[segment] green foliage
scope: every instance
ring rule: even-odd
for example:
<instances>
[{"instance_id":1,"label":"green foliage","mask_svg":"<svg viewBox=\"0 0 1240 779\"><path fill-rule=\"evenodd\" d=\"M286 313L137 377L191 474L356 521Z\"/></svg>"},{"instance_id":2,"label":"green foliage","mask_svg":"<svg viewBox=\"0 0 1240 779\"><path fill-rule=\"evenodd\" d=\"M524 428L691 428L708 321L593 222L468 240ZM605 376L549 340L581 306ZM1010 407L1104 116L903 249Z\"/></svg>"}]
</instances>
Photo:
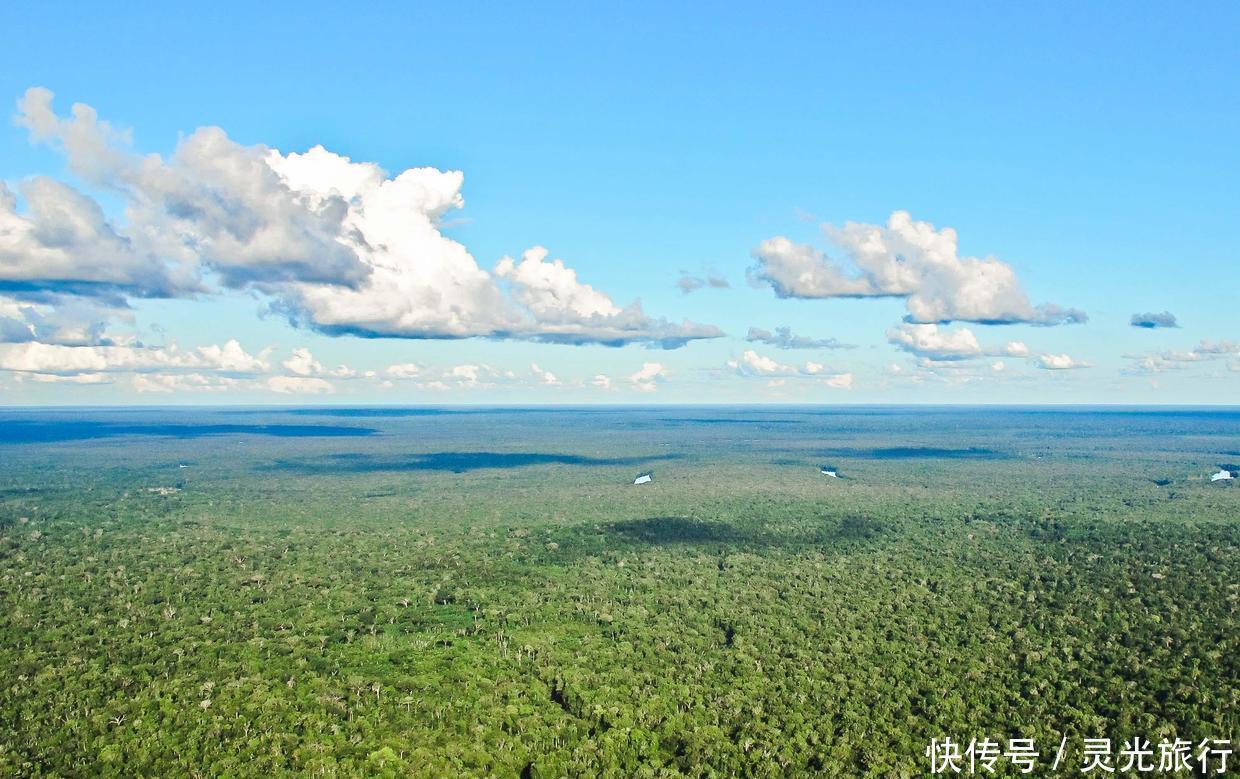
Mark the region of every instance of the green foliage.
<instances>
[{"instance_id":1,"label":"green foliage","mask_svg":"<svg viewBox=\"0 0 1240 779\"><path fill-rule=\"evenodd\" d=\"M915 776L925 774L923 751L932 737L1132 737L1236 738L1239 694L1240 490L1185 479L1158 487L1143 472L1179 468L1178 438L1143 430L1113 438L1074 425L996 442L1010 424L963 436L960 446L985 444L1010 453L1005 459L879 460L831 455L850 480L824 480L816 473L821 430L671 424L666 425L512 423L503 442L514 451L564 451L599 459L677 450L649 486L628 485L631 466L549 463L452 471L399 468L403 449L481 448L482 422L431 420L388 422L389 436L366 442L307 441L134 439L5 447L0 515L0 775L189 776ZM891 446L934 431L873 429L837 433L830 447ZM391 466L324 471L343 447ZM1234 428L1201 449L1237 446ZM180 478L182 491L149 491Z\"/></svg>"}]
</instances>

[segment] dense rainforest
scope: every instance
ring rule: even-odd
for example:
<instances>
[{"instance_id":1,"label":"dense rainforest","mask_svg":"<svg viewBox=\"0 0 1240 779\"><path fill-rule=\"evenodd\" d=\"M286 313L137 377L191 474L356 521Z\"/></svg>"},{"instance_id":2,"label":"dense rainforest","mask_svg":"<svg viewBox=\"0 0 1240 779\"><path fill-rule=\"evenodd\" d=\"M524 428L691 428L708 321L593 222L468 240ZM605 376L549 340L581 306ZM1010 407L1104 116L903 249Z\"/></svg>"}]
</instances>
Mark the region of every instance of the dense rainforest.
<instances>
[{"instance_id":1,"label":"dense rainforest","mask_svg":"<svg viewBox=\"0 0 1240 779\"><path fill-rule=\"evenodd\" d=\"M0 774L16 776L470 776L525 777L924 776L931 739L1031 738L1047 759L1066 737L1073 772L1085 739L1230 739L1240 736L1240 489L1203 478L1214 461L1240 449L1240 416L1046 415L980 412L681 411L469 413L152 411L90 420L8 412L0 442ZM840 480L819 474L824 457L840 467ZM635 487L631 477L649 467L655 480ZM994 775L1016 774L1001 760Z\"/></svg>"}]
</instances>

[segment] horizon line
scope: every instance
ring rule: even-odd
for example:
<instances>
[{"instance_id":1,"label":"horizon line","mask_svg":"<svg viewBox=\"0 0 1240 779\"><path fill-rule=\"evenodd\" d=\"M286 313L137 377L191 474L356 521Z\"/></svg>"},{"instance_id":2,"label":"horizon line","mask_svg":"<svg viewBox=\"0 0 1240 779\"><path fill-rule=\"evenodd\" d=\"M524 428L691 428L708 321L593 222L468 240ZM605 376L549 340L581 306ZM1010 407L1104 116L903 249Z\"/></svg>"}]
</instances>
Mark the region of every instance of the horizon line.
<instances>
[{"instance_id":1,"label":"horizon line","mask_svg":"<svg viewBox=\"0 0 1240 779\"><path fill-rule=\"evenodd\" d=\"M502 409L527 410L703 408L958 408L1163 408L1230 410L1240 410L1240 404L1211 403L1103 402L994 402L990 403L910 402L799 403L779 402L664 402L660 403L317 403L295 404L246 403L92 404L30 404L0 405L0 412L24 410L70 410L221 409L236 408L281 410L290 409Z\"/></svg>"}]
</instances>

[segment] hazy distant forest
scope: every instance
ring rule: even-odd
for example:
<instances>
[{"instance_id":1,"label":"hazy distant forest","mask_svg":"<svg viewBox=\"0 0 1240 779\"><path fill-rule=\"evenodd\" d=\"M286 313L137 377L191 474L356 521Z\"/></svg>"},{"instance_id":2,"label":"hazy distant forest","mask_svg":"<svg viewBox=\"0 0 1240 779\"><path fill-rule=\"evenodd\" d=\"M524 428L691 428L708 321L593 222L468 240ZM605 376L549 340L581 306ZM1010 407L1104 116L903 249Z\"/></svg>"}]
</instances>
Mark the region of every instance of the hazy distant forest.
<instances>
[{"instance_id":1,"label":"hazy distant forest","mask_svg":"<svg viewBox=\"0 0 1240 779\"><path fill-rule=\"evenodd\" d=\"M1062 738L1232 738L1240 737L1240 487L1207 480L1217 463L1240 459L1240 412L726 409L554 411L410 410L4 411L0 423L0 776L77 776L911 777L926 775L930 738L1029 737L1052 749ZM841 480L818 473L824 462L838 467ZM633 476L647 469L655 481L634 487Z\"/></svg>"}]
</instances>

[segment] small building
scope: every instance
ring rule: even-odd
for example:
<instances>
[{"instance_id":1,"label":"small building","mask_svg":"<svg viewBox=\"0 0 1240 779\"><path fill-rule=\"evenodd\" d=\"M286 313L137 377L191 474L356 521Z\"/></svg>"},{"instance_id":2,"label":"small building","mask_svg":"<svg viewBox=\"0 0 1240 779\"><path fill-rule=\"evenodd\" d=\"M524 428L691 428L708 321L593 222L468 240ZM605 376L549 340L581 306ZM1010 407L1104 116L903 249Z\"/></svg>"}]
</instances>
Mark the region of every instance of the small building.
<instances>
[{"instance_id":1,"label":"small building","mask_svg":"<svg viewBox=\"0 0 1240 779\"><path fill-rule=\"evenodd\" d=\"M834 466L828 465L824 465L820 467L820 474L833 478L839 478L838 469Z\"/></svg>"},{"instance_id":2,"label":"small building","mask_svg":"<svg viewBox=\"0 0 1240 779\"><path fill-rule=\"evenodd\" d=\"M637 475L633 482L634 485L637 485L649 483L653 481L653 474L650 470Z\"/></svg>"},{"instance_id":3,"label":"small building","mask_svg":"<svg viewBox=\"0 0 1240 779\"><path fill-rule=\"evenodd\" d=\"M1218 472L1211 475L1211 482L1216 482L1226 480L1231 480L1235 478L1238 471L1227 468L1221 468Z\"/></svg>"}]
</instances>

